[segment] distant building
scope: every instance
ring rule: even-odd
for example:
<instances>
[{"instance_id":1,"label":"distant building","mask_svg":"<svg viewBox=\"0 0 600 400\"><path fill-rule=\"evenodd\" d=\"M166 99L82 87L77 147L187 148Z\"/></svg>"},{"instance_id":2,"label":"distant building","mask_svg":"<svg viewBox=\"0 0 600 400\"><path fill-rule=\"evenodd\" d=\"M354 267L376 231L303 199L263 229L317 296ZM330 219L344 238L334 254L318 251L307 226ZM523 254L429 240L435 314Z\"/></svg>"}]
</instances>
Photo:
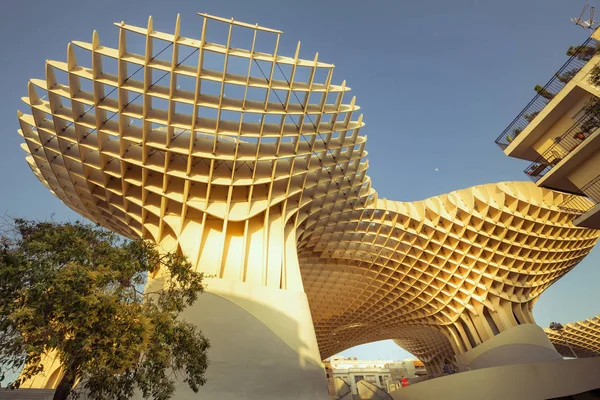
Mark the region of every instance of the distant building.
<instances>
[{"instance_id":1,"label":"distant building","mask_svg":"<svg viewBox=\"0 0 600 400\"><path fill-rule=\"evenodd\" d=\"M422 377L427 376L427 372L424 364L420 361L411 359L400 362L396 362L390 363L384 366L389 369L390 373L390 377L393 382L400 382L403 376L407 378L410 382L418 378Z\"/></svg>"}]
</instances>

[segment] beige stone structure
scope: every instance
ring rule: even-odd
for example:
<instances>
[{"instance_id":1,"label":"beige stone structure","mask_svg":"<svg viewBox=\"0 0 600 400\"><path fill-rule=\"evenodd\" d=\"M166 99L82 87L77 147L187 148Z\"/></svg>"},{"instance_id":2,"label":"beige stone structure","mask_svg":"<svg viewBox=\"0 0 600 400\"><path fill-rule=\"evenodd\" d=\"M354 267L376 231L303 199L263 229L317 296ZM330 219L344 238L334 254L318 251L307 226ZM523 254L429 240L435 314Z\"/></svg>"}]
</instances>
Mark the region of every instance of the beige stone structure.
<instances>
[{"instance_id":1,"label":"beige stone structure","mask_svg":"<svg viewBox=\"0 0 600 400\"><path fill-rule=\"evenodd\" d=\"M596 357L600 356L600 315L584 320L565 324L562 333L548 328L544 329L550 339L560 354L566 357L574 357L569 345L578 357Z\"/></svg>"},{"instance_id":2,"label":"beige stone structure","mask_svg":"<svg viewBox=\"0 0 600 400\"><path fill-rule=\"evenodd\" d=\"M413 400L443 398L447 400L482 399L491 400L505 400L560 399L587 400L597 398L598 374L600 370L600 357L574 360L558 360L546 362L507 365L475 370L433 379L390 392L392 399L397 400Z\"/></svg>"},{"instance_id":3,"label":"beige stone structure","mask_svg":"<svg viewBox=\"0 0 600 400\"><path fill-rule=\"evenodd\" d=\"M534 322L530 311L538 295L588 255L600 233L572 225L572 213L559 208L567 196L529 183L488 184L410 203L379 199L368 178L362 118L345 82L333 84L333 64L299 58L279 54L280 31L201 14L203 22L199 39L181 37L178 18L173 34L154 31L151 17L145 29L119 22L119 42L116 48L102 46L97 31L90 42L73 42L68 45L66 62L47 61L45 80L31 79L25 101L32 114L18 113L28 162L38 179L66 204L85 217L127 237L143 237L166 249L184 252L198 269L213 277L197 305L186 311L185 318L199 325L212 341L208 382L201 392L207 398L327 398L326 383L320 360L352 346L389 338L422 359L432 374L504 331ZM228 32L220 44L209 40L212 24L224 24ZM244 50L233 46L239 37L251 39ZM182 382L177 398L193 397ZM260 50L269 41L273 44L269 53ZM148 284L160 284L160 276Z\"/></svg>"}]
</instances>

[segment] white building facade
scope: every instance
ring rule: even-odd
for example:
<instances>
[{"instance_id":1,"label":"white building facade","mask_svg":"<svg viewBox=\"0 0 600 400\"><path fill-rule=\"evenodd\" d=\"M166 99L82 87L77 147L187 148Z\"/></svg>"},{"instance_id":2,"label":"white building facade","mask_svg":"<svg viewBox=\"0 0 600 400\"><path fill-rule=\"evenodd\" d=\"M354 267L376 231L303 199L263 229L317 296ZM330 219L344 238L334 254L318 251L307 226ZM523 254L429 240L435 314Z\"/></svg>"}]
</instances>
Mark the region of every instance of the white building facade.
<instances>
[{"instance_id":1,"label":"white building facade","mask_svg":"<svg viewBox=\"0 0 600 400\"><path fill-rule=\"evenodd\" d=\"M386 383L391 376L390 369L385 366L388 364L393 363L393 361L387 360L358 360L355 358L332 357L330 360L331 366L331 373L333 378L340 378L349 385L353 394L358 394L357 383L362 380L369 382L385 390L387 386Z\"/></svg>"}]
</instances>

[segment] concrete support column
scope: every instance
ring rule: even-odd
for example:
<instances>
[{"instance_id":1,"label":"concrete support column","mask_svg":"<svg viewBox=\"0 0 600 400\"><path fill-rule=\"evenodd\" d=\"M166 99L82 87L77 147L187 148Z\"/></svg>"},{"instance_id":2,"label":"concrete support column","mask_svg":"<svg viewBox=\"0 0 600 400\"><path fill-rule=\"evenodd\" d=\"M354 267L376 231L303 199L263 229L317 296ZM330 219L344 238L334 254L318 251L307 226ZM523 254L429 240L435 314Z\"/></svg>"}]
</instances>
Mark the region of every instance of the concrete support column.
<instances>
[{"instance_id":1,"label":"concrete support column","mask_svg":"<svg viewBox=\"0 0 600 400\"><path fill-rule=\"evenodd\" d=\"M166 251L177 249L185 254L200 272L205 272L207 288L194 305L184 311L182 318L198 326L210 341L211 345L208 355L210 364L207 371L207 384L195 395L184 382L177 382L176 399L196 398L225 400L232 399L328 399L327 379L321 360L307 297L304 292L299 267L296 245L296 230L279 208L274 207L243 221L222 220L205 214L193 220L184 221L176 237L165 237L159 245ZM163 285L160 273L148 285L148 289Z\"/></svg>"},{"instance_id":2,"label":"concrete support column","mask_svg":"<svg viewBox=\"0 0 600 400\"><path fill-rule=\"evenodd\" d=\"M198 394L193 393L184 382L177 382L176 399L284 399L328 399L327 379L320 358L307 299L303 292L254 286L246 283L211 278L207 283L207 290L193 307L185 310L183 318L197 325L210 340L209 359L210 364L206 374L207 381Z\"/></svg>"},{"instance_id":3,"label":"concrete support column","mask_svg":"<svg viewBox=\"0 0 600 400\"><path fill-rule=\"evenodd\" d=\"M456 355L456 359L460 365L469 369L475 369L506 365L540 362L558 360L563 359L556 350L541 327L534 324L520 324L504 331L478 346L466 352Z\"/></svg>"}]
</instances>

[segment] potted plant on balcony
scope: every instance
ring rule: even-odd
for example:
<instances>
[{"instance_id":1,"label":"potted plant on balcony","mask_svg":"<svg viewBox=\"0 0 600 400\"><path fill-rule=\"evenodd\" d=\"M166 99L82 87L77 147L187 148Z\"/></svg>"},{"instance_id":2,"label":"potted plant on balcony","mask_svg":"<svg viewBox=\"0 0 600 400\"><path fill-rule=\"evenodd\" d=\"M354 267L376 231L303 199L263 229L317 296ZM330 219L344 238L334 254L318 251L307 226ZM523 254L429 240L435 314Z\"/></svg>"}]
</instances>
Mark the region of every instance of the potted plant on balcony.
<instances>
[{"instance_id":1,"label":"potted plant on balcony","mask_svg":"<svg viewBox=\"0 0 600 400\"><path fill-rule=\"evenodd\" d=\"M577 132L579 133L575 133L573 137L574 139L583 140L585 139L585 136L583 132Z\"/></svg>"},{"instance_id":2,"label":"potted plant on balcony","mask_svg":"<svg viewBox=\"0 0 600 400\"><path fill-rule=\"evenodd\" d=\"M598 46L594 47L590 46L570 46L566 53L567 56L576 56L579 60L588 62L598 51Z\"/></svg>"},{"instance_id":3,"label":"potted plant on balcony","mask_svg":"<svg viewBox=\"0 0 600 400\"><path fill-rule=\"evenodd\" d=\"M578 68L576 68L565 72L561 74L555 74L556 78L560 81L566 84L567 83L581 70Z\"/></svg>"},{"instance_id":4,"label":"potted plant on balcony","mask_svg":"<svg viewBox=\"0 0 600 400\"><path fill-rule=\"evenodd\" d=\"M586 119L581 123L580 128L580 132L585 135L589 135L593 133L597 129L600 127L600 102L595 98L587 104L584 109L586 115Z\"/></svg>"},{"instance_id":5,"label":"potted plant on balcony","mask_svg":"<svg viewBox=\"0 0 600 400\"><path fill-rule=\"evenodd\" d=\"M590 75L590 83L595 86L600 86L600 65L597 65L593 67L593 68L590 72L589 77Z\"/></svg>"},{"instance_id":6,"label":"potted plant on balcony","mask_svg":"<svg viewBox=\"0 0 600 400\"><path fill-rule=\"evenodd\" d=\"M538 176L542 171L545 167L545 165L540 163L535 163L526 171L527 175L532 176Z\"/></svg>"},{"instance_id":7,"label":"potted plant on balcony","mask_svg":"<svg viewBox=\"0 0 600 400\"><path fill-rule=\"evenodd\" d=\"M536 85L534 88L535 91L539 93L539 95L549 100L551 100L555 95L543 87L539 85Z\"/></svg>"},{"instance_id":8,"label":"potted plant on balcony","mask_svg":"<svg viewBox=\"0 0 600 400\"><path fill-rule=\"evenodd\" d=\"M523 130L522 128L516 128L514 129L513 130L514 135L515 133L515 137L519 135Z\"/></svg>"},{"instance_id":9,"label":"potted plant on balcony","mask_svg":"<svg viewBox=\"0 0 600 400\"><path fill-rule=\"evenodd\" d=\"M591 119L587 120L583 123L582 124L580 128L580 133L583 135L589 135L595 131L599 126L599 124L597 120L593 118L589 118Z\"/></svg>"},{"instance_id":10,"label":"potted plant on balcony","mask_svg":"<svg viewBox=\"0 0 600 400\"><path fill-rule=\"evenodd\" d=\"M539 111L536 111L536 112L525 114L524 113L524 118L529 122L531 122L539 113Z\"/></svg>"},{"instance_id":11,"label":"potted plant on balcony","mask_svg":"<svg viewBox=\"0 0 600 400\"><path fill-rule=\"evenodd\" d=\"M540 164L533 164L527 171L527 175L532 176L536 176L541 172L539 171L538 171L540 167Z\"/></svg>"},{"instance_id":12,"label":"potted plant on balcony","mask_svg":"<svg viewBox=\"0 0 600 400\"><path fill-rule=\"evenodd\" d=\"M586 113L591 114L595 116L600 114L600 100L595 97L586 104L585 109Z\"/></svg>"}]
</instances>

